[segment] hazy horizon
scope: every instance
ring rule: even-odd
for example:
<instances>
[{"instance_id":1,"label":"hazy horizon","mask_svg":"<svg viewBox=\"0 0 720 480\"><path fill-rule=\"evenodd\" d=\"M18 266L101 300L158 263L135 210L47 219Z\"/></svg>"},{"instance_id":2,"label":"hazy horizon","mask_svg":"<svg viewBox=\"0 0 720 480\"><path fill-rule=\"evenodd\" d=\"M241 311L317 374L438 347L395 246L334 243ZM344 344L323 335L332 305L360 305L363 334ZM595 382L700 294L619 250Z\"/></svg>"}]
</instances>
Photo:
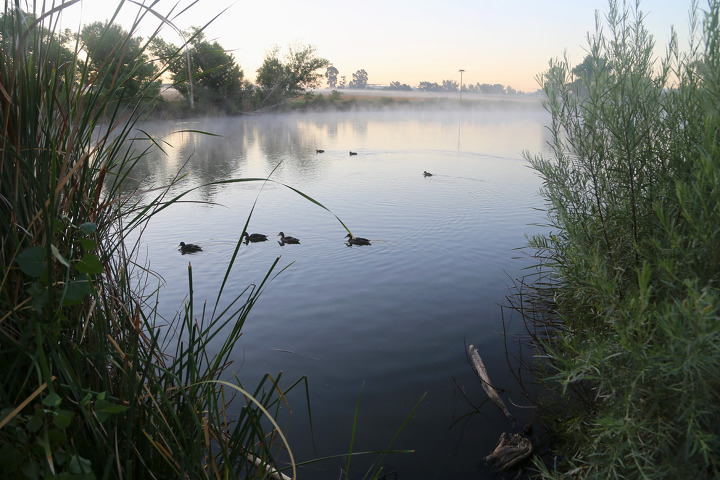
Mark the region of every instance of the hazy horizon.
<instances>
[{"instance_id":1,"label":"hazy horizon","mask_svg":"<svg viewBox=\"0 0 720 480\"><path fill-rule=\"evenodd\" d=\"M368 0L361 7L326 1L294 2L283 0L274 3L270 12L264 3L218 2L203 1L183 12L192 1L160 0L154 8L164 15L168 15L180 29L204 25L218 15L206 30L207 39L215 40L232 54L248 80L253 81L268 50L277 45L283 54L289 45L314 45L318 56L328 59L349 82L356 71L363 69L368 73L368 83L386 85L395 81L415 87L422 81L441 84L444 79L460 83L460 69L464 70L462 80L464 85L499 84L526 92L538 90L537 75L547 70L548 61L567 53L572 64L579 64L586 54L587 34L595 34L595 11L604 17L608 10L607 0L549 0L543 3L520 0L490 4L468 1L431 2L423 1L400 5ZM645 26L655 38L657 58L662 57L670 38L671 25L677 30L681 50L687 46L690 1L647 0L640 3L640 10L646 14ZM63 28L77 29L80 24L110 19L119 3L84 0L63 11ZM134 4L125 2L117 19L126 29L141 8ZM160 21L150 15L143 22L140 35L151 33ZM180 44L182 39L171 29L165 26L161 34L167 41Z\"/></svg>"}]
</instances>

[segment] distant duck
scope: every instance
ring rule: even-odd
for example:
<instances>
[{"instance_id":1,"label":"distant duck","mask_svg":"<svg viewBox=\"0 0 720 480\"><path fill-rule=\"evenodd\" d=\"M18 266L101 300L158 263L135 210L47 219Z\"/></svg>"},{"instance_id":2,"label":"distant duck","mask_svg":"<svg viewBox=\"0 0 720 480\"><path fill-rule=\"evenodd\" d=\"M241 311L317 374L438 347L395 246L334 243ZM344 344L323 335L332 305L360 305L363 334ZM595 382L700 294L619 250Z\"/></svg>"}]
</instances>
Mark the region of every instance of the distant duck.
<instances>
[{"instance_id":1,"label":"distant duck","mask_svg":"<svg viewBox=\"0 0 720 480\"><path fill-rule=\"evenodd\" d=\"M285 236L283 232L281 232L277 235L281 237L281 241L280 239L281 244L298 244L300 243L299 239L296 238L291 236Z\"/></svg>"},{"instance_id":2,"label":"distant duck","mask_svg":"<svg viewBox=\"0 0 720 480\"><path fill-rule=\"evenodd\" d=\"M322 149L316 149L316 153L318 154L326 152Z\"/></svg>"},{"instance_id":3,"label":"distant duck","mask_svg":"<svg viewBox=\"0 0 720 480\"><path fill-rule=\"evenodd\" d=\"M184 242L180 242L179 246L179 250L180 250L182 254L198 252L203 250L200 246L193 244L185 244Z\"/></svg>"},{"instance_id":4,"label":"distant duck","mask_svg":"<svg viewBox=\"0 0 720 480\"><path fill-rule=\"evenodd\" d=\"M426 171L424 171L424 176L426 177L433 176L433 174Z\"/></svg>"},{"instance_id":5,"label":"distant duck","mask_svg":"<svg viewBox=\"0 0 720 480\"><path fill-rule=\"evenodd\" d=\"M371 245L370 240L366 238L360 237L355 237L350 233L344 238L348 238L347 242L351 245Z\"/></svg>"},{"instance_id":6,"label":"distant duck","mask_svg":"<svg viewBox=\"0 0 720 480\"><path fill-rule=\"evenodd\" d=\"M249 234L246 232L243 233L243 238L245 238L246 245L249 242L262 242L267 240L267 235L257 233Z\"/></svg>"},{"instance_id":7,"label":"distant duck","mask_svg":"<svg viewBox=\"0 0 720 480\"><path fill-rule=\"evenodd\" d=\"M357 155L357 152L350 151L349 154L350 156Z\"/></svg>"}]
</instances>

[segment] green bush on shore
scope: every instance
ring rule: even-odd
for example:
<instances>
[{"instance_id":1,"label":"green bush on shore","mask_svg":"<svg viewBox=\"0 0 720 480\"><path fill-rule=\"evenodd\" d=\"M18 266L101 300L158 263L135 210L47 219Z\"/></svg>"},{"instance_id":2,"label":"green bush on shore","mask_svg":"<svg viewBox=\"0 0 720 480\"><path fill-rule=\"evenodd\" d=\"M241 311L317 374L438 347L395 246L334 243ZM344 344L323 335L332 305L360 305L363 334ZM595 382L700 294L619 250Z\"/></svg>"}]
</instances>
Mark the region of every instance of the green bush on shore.
<instances>
[{"instance_id":1,"label":"green bush on shore","mask_svg":"<svg viewBox=\"0 0 720 480\"><path fill-rule=\"evenodd\" d=\"M536 317L534 327L552 326L551 336L534 336L540 377L554 396L541 404L545 422L555 439L556 464L540 466L543 476L551 478L717 478L720 474L720 299L720 2L711 0L702 16L693 4L690 52L679 52L674 37L662 62L654 59L652 37L647 33L639 6L621 8L611 0L604 31L599 20L597 33L589 39L588 55L582 69L572 69L566 59L553 61L540 79L552 118L552 157L526 155L542 179L551 232L529 239L540 263L552 269L554 281L538 283L534 294L552 307L551 317Z\"/></svg>"}]
</instances>

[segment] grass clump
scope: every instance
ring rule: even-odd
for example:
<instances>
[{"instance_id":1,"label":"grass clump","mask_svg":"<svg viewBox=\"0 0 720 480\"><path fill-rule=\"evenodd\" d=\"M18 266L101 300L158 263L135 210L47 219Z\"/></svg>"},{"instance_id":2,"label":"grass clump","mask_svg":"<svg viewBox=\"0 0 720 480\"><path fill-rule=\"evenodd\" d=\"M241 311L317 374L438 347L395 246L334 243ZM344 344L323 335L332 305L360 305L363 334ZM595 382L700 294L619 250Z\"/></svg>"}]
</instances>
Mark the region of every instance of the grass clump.
<instances>
[{"instance_id":1,"label":"grass clump","mask_svg":"<svg viewBox=\"0 0 720 480\"><path fill-rule=\"evenodd\" d=\"M133 247L124 242L129 231L141 228L153 214L171 203L162 193L142 205L122 189L124 176L142 156L133 153L130 135L143 108L152 105L161 69L139 84L136 73L147 62L146 45L121 34L109 23L88 38L54 30L59 12L76 2L66 2L50 11L22 12L16 2L6 1L0 20L0 241L0 462L3 478L60 478L67 479L124 478L263 478L277 469L279 455L293 459L273 418L281 405L280 381L267 376L253 389L218 381L243 324L268 278L237 296L224 310L210 313L193 305L192 273L189 269L189 300L182 314L170 326L155 314L156 298L143 292L145 270L135 265ZM113 37L112 48L94 59L88 42L100 42ZM215 357L209 357L205 347L222 330L225 342ZM224 408L233 397L245 402L241 414L230 419Z\"/></svg>"},{"instance_id":2,"label":"grass clump","mask_svg":"<svg viewBox=\"0 0 720 480\"><path fill-rule=\"evenodd\" d=\"M556 464L541 466L542 475L549 478L718 478L720 472L720 385L716 374L720 369L720 87L720 1L710 0L706 12L692 5L690 51L680 54L674 35L661 62L654 59L652 37L647 33L639 3L632 8L610 1L607 15L588 42L588 55L581 65L572 69L566 59L553 61L541 80L551 118L551 157L526 155L542 179L551 232L529 240L538 260L553 273L536 284L532 295L545 306L533 310L534 339L538 354L536 365L544 384L555 395L542 403L545 423L555 438Z\"/></svg>"}]
</instances>

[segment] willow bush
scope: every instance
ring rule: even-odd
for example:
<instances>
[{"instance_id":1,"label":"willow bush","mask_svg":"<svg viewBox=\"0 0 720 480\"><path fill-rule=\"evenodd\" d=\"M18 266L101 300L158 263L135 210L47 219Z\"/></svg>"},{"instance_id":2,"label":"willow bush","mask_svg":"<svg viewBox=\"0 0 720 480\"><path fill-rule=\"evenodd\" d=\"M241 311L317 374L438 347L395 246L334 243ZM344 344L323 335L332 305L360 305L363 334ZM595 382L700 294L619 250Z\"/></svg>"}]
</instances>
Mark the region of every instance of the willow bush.
<instances>
[{"instance_id":1,"label":"willow bush","mask_svg":"<svg viewBox=\"0 0 720 480\"><path fill-rule=\"evenodd\" d=\"M141 113L151 107L162 68L139 85L135 73L150 61L143 43L131 35L137 24L117 42L118 30L109 23L86 38L55 30L58 14L77 0L44 11L45 4L6 2L0 21L0 368L0 466L2 478L127 479L158 478L262 478L276 470L279 456L293 459L274 420L283 397L278 378L267 377L248 391L239 383L219 382L234 341L268 277L240 294L224 311L209 313L193 304L192 271L189 275L189 302L165 335L156 327L166 322L156 316L153 296L145 295L140 279L149 273L135 263L133 246L124 242L129 231L143 226L153 214L172 203L164 191L142 204L122 189L124 176L143 155L133 153L131 134ZM111 32L115 40L99 59L87 54L89 42L101 42ZM209 357L204 347L221 330L228 339L215 357ZM241 415L230 418L224 409L232 397L244 402Z\"/></svg>"},{"instance_id":2,"label":"willow bush","mask_svg":"<svg viewBox=\"0 0 720 480\"><path fill-rule=\"evenodd\" d=\"M545 423L555 438L556 463L540 466L543 476L585 478L718 478L720 469L720 386L717 373L720 369L720 211L720 1L710 0L705 12L692 4L690 50L680 53L674 34L661 62L654 57L654 41L645 28L639 3L631 7L611 1L604 21L598 17L596 33L588 38L587 59L574 69L566 59L551 61L549 70L540 77L551 115L552 155L525 155L542 179L551 233L533 237L529 243L543 267L552 269L552 279L537 285L534 296L552 304L552 314L535 317L535 329L549 323L553 334L534 337L538 350L537 363L544 385L556 395L542 404Z\"/></svg>"}]
</instances>

